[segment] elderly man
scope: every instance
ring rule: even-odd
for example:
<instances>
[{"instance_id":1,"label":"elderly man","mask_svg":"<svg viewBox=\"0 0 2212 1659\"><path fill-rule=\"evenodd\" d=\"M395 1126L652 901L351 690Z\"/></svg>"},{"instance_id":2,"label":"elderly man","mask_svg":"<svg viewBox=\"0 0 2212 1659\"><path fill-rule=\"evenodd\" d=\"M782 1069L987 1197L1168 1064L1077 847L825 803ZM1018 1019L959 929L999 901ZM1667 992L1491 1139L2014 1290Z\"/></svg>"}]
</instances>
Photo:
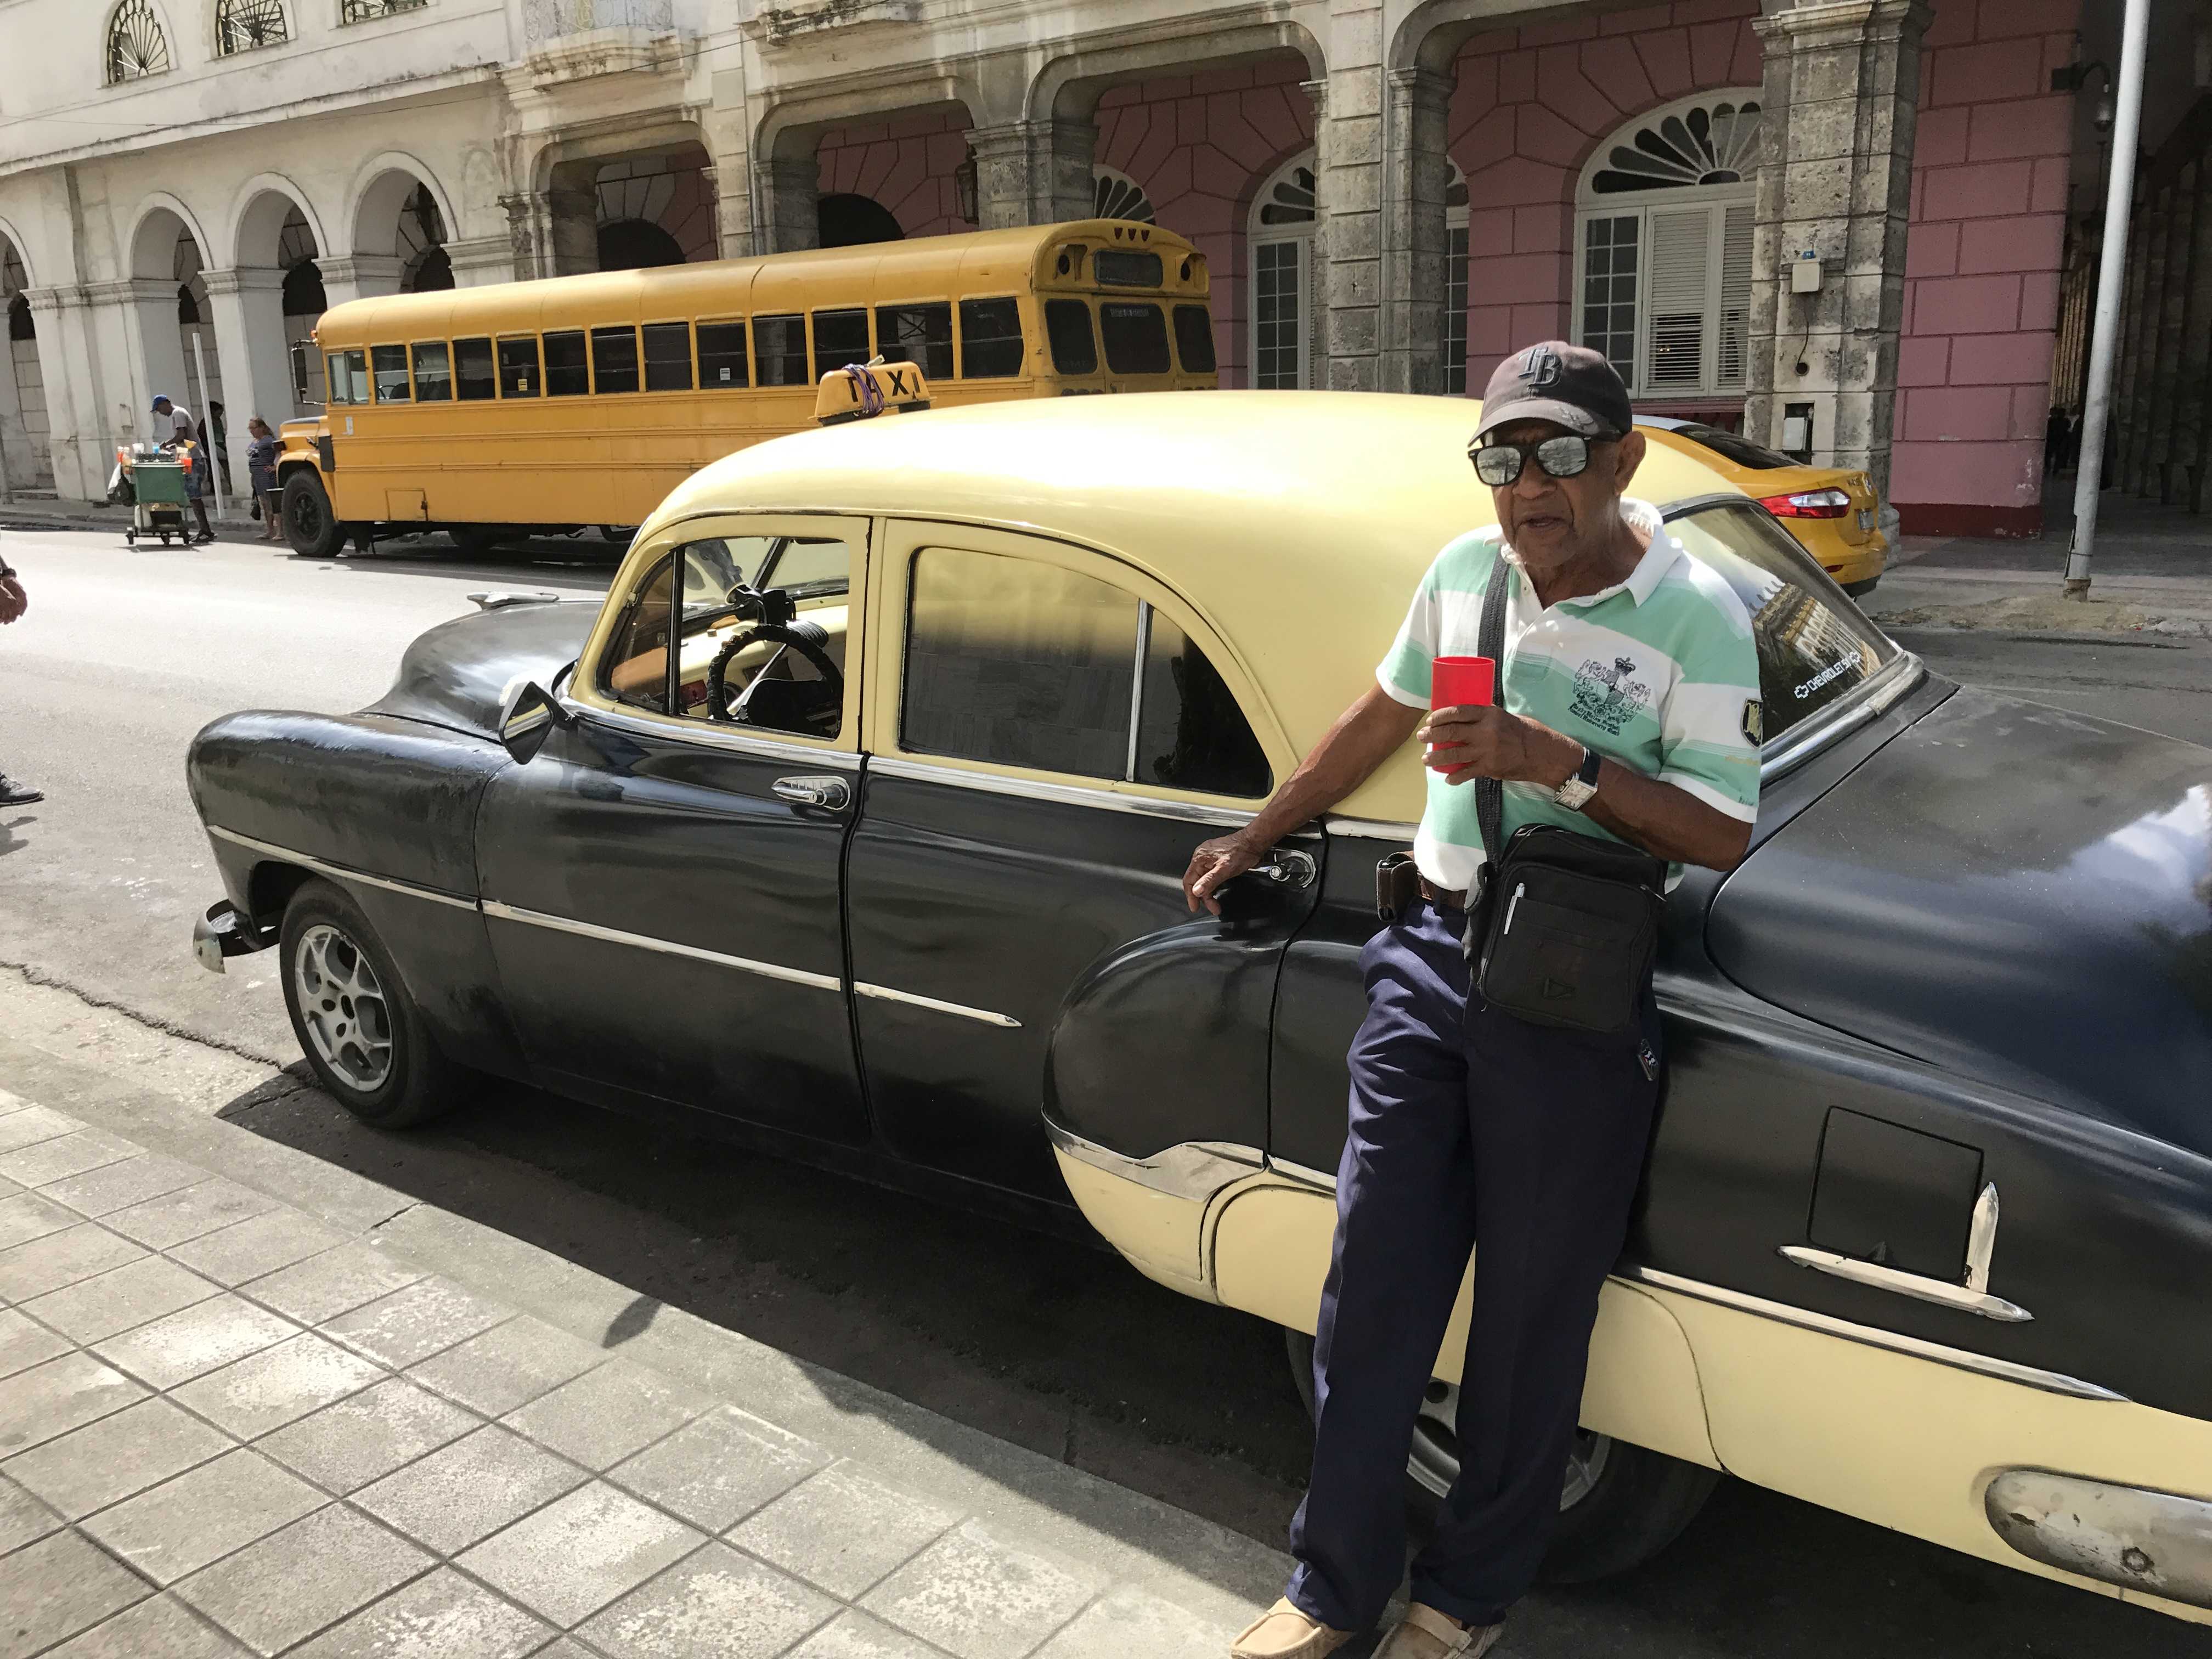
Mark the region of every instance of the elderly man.
<instances>
[{"instance_id":1,"label":"elderly man","mask_svg":"<svg viewBox=\"0 0 2212 1659\"><path fill-rule=\"evenodd\" d=\"M1480 1656L1499 1638L1506 1610L1534 1581L1558 1507L1601 1285L1621 1249L1661 1085L1660 1030L1647 976L1632 1028L1616 1036L1535 1024L1488 1005L1470 986L1468 905L1486 858L1471 780L1502 779L1502 839L1525 824L1551 824L1641 848L1656 860L1730 869L1747 849L1757 797L1757 663L1747 617L1729 586L1666 532L1657 510L1624 494L1645 453L1621 379L1596 351L1550 341L1508 358L1488 384L1471 456L1499 521L1447 544L1424 578L1374 687L1352 706L1248 828L1200 847L1184 881L1190 902L1217 908L1219 888L1352 790L1418 732L1432 747L1425 809L1415 846L1421 897L1368 944L1362 960L1370 1009L1351 1051L1350 1126L1338 1173L1339 1218L1315 1347L1316 1440L1309 1493L1291 1527L1296 1569L1285 1598L1236 1639L1233 1659L1320 1659L1376 1620L1406 1564L1401 1487L1411 1431L1472 1246L1479 1267L1459 1412L1462 1470L1412 1570L1412 1607L1376 1659ZM1496 706L1429 708L1432 659L1476 653L1484 595L1495 581L1509 583Z\"/></svg>"}]
</instances>

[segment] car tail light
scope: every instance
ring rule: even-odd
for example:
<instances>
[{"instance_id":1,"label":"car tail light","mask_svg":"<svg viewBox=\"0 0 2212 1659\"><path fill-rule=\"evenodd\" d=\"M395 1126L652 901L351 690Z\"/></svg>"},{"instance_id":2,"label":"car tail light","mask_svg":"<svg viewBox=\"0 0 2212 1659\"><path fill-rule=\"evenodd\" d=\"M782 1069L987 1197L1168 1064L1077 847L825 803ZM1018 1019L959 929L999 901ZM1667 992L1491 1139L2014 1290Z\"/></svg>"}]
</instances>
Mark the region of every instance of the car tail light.
<instances>
[{"instance_id":1,"label":"car tail light","mask_svg":"<svg viewBox=\"0 0 2212 1659\"><path fill-rule=\"evenodd\" d=\"M1843 517L1850 508L1850 497L1844 489L1831 488L1761 499L1761 504L1778 518L1835 519Z\"/></svg>"}]
</instances>

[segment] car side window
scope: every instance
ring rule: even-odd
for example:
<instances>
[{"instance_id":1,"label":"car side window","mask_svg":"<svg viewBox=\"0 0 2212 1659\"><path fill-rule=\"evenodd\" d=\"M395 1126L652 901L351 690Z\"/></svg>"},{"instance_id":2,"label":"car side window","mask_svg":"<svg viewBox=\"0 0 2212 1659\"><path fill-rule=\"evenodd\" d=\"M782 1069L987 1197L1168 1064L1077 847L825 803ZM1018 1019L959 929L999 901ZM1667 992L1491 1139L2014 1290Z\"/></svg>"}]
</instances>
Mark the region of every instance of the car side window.
<instances>
[{"instance_id":1,"label":"car side window","mask_svg":"<svg viewBox=\"0 0 2212 1659\"><path fill-rule=\"evenodd\" d=\"M672 559L664 559L653 567L626 604L602 664L599 690L619 702L654 713L667 714L667 646L672 630Z\"/></svg>"},{"instance_id":2,"label":"car side window","mask_svg":"<svg viewBox=\"0 0 2212 1659\"><path fill-rule=\"evenodd\" d=\"M1073 775L1241 796L1267 793L1270 770L1246 718L1203 653L1171 619L1114 585L1073 570L1016 557L948 548L925 548L913 556L900 738L906 750Z\"/></svg>"},{"instance_id":3,"label":"car side window","mask_svg":"<svg viewBox=\"0 0 2212 1659\"><path fill-rule=\"evenodd\" d=\"M840 538L776 537L713 538L690 544L683 550L681 647L678 712L684 717L727 726L730 729L825 738L836 738L842 728L842 680L848 653L851 546ZM799 606L795 617L764 634L760 614L743 614L731 591L740 583L786 594Z\"/></svg>"}]
</instances>

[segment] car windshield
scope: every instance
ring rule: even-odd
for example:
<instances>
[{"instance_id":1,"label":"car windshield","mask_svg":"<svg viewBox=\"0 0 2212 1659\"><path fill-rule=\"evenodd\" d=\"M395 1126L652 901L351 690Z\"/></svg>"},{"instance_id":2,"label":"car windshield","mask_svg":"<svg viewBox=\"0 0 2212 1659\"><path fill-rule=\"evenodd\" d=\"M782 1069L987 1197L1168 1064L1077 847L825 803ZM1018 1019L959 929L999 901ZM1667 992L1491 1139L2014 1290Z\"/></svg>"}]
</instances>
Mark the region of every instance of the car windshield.
<instances>
[{"instance_id":1,"label":"car windshield","mask_svg":"<svg viewBox=\"0 0 2212 1659\"><path fill-rule=\"evenodd\" d=\"M1797 467L1805 465L1797 459L1759 444L1738 434L1701 423L1686 422L1666 429L1708 448L1739 466L1754 470L1771 470Z\"/></svg>"},{"instance_id":2,"label":"car windshield","mask_svg":"<svg viewBox=\"0 0 2212 1659\"><path fill-rule=\"evenodd\" d=\"M1854 605L1820 566L1765 514L1747 502L1715 502L1672 518L1668 527L1692 555L1712 568L1731 585L1750 616L1758 650L1763 712L1762 744L1768 745L1844 698L1898 657L1898 649Z\"/></svg>"}]
</instances>

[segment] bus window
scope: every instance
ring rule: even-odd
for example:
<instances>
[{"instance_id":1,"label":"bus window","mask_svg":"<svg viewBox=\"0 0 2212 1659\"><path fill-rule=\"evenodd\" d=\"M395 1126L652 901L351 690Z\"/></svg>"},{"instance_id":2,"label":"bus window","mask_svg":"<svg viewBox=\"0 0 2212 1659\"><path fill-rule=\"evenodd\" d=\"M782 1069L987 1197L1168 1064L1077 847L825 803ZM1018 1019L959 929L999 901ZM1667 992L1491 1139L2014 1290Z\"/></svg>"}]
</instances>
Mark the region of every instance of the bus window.
<instances>
[{"instance_id":1,"label":"bus window","mask_svg":"<svg viewBox=\"0 0 2212 1659\"><path fill-rule=\"evenodd\" d=\"M951 309L949 301L883 307L877 309L878 351L886 362L912 362L919 366L927 379L949 379L953 377Z\"/></svg>"},{"instance_id":2,"label":"bus window","mask_svg":"<svg viewBox=\"0 0 2212 1659\"><path fill-rule=\"evenodd\" d=\"M640 388L638 349L636 331L629 327L593 329L590 334L595 391L601 395L636 392Z\"/></svg>"},{"instance_id":3,"label":"bus window","mask_svg":"<svg viewBox=\"0 0 2212 1659\"><path fill-rule=\"evenodd\" d=\"M815 379L854 363L865 363L870 356L867 313L862 308L817 311L813 313L814 370Z\"/></svg>"},{"instance_id":4,"label":"bus window","mask_svg":"<svg viewBox=\"0 0 2212 1659\"><path fill-rule=\"evenodd\" d=\"M1092 260L1093 277L1100 285L1156 289L1164 286L1164 267L1161 257L1157 253L1103 248L1097 251Z\"/></svg>"},{"instance_id":5,"label":"bus window","mask_svg":"<svg viewBox=\"0 0 2212 1659\"><path fill-rule=\"evenodd\" d=\"M1205 306L1182 305L1175 307L1174 315L1176 349L1182 369L1188 373L1205 374L1216 372L1217 363L1212 319Z\"/></svg>"},{"instance_id":6,"label":"bus window","mask_svg":"<svg viewBox=\"0 0 2212 1659\"><path fill-rule=\"evenodd\" d=\"M803 386L811 384L808 371L804 318L795 315L755 317L754 323L758 382L760 386Z\"/></svg>"},{"instance_id":7,"label":"bus window","mask_svg":"<svg viewBox=\"0 0 2212 1659\"><path fill-rule=\"evenodd\" d=\"M1105 354L1109 370L1117 374L1167 374L1172 368L1165 320L1158 304L1102 301L1099 309Z\"/></svg>"},{"instance_id":8,"label":"bus window","mask_svg":"<svg viewBox=\"0 0 2212 1659\"><path fill-rule=\"evenodd\" d=\"M1080 300L1056 299L1047 301L1045 307L1046 328L1055 373L1064 375L1089 375L1097 372L1097 347L1089 304Z\"/></svg>"},{"instance_id":9,"label":"bus window","mask_svg":"<svg viewBox=\"0 0 2212 1659\"><path fill-rule=\"evenodd\" d=\"M371 351L372 376L375 402L380 404L411 401L406 349L401 345L374 346Z\"/></svg>"},{"instance_id":10,"label":"bus window","mask_svg":"<svg viewBox=\"0 0 2212 1659\"><path fill-rule=\"evenodd\" d=\"M1018 375L1022 371L1024 347L1017 301L1012 298L963 301L960 302L961 371L962 378L996 378Z\"/></svg>"},{"instance_id":11,"label":"bus window","mask_svg":"<svg viewBox=\"0 0 2212 1659\"><path fill-rule=\"evenodd\" d=\"M485 337L457 340L454 343L457 389L460 400L489 400L495 397L495 380L492 341Z\"/></svg>"},{"instance_id":12,"label":"bus window","mask_svg":"<svg viewBox=\"0 0 2212 1659\"><path fill-rule=\"evenodd\" d=\"M327 401L333 404L367 404L369 400L366 353L357 350L329 354L327 361Z\"/></svg>"},{"instance_id":13,"label":"bus window","mask_svg":"<svg viewBox=\"0 0 2212 1659\"><path fill-rule=\"evenodd\" d=\"M453 384L448 349L445 342L417 342L412 348L415 386L417 401L450 401L453 397Z\"/></svg>"},{"instance_id":14,"label":"bus window","mask_svg":"<svg viewBox=\"0 0 2212 1659\"><path fill-rule=\"evenodd\" d=\"M690 330L688 323L678 322L645 325L642 330L645 385L648 392L693 389Z\"/></svg>"},{"instance_id":15,"label":"bus window","mask_svg":"<svg viewBox=\"0 0 2212 1659\"><path fill-rule=\"evenodd\" d=\"M548 397L585 396L591 390L586 359L585 335L580 330L548 333L544 337L545 389Z\"/></svg>"},{"instance_id":16,"label":"bus window","mask_svg":"<svg viewBox=\"0 0 2212 1659\"><path fill-rule=\"evenodd\" d=\"M699 378L702 387L713 389L744 387L748 383L746 326L743 321L701 322L696 326Z\"/></svg>"},{"instance_id":17,"label":"bus window","mask_svg":"<svg viewBox=\"0 0 2212 1659\"><path fill-rule=\"evenodd\" d=\"M539 395L539 343L536 336L499 339L497 345L500 389L502 398L534 398Z\"/></svg>"}]
</instances>

